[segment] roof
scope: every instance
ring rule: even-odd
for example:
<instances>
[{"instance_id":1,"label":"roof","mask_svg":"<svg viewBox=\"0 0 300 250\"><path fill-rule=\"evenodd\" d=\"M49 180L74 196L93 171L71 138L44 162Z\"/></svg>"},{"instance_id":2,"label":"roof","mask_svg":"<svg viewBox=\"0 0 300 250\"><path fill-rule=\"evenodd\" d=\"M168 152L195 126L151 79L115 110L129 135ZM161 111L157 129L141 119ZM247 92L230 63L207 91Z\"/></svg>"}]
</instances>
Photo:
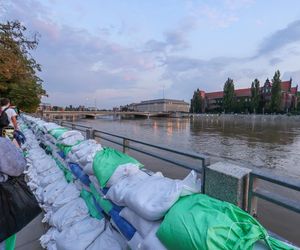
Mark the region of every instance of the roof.
<instances>
[{"instance_id":1,"label":"roof","mask_svg":"<svg viewBox=\"0 0 300 250\"><path fill-rule=\"evenodd\" d=\"M288 92L291 87L291 81L282 81L281 84L281 90L283 91L287 91Z\"/></svg>"},{"instance_id":2,"label":"roof","mask_svg":"<svg viewBox=\"0 0 300 250\"><path fill-rule=\"evenodd\" d=\"M167 103L172 102L170 103L184 104L189 105L189 103L187 103L183 100L167 99L154 99L156 100L152 100L140 101L142 102L135 104L138 105L152 104L159 103Z\"/></svg>"},{"instance_id":3,"label":"roof","mask_svg":"<svg viewBox=\"0 0 300 250\"><path fill-rule=\"evenodd\" d=\"M239 97L244 96L251 96L251 90L250 88L247 88L243 89L239 89L235 90L236 97L237 96Z\"/></svg>"},{"instance_id":4,"label":"roof","mask_svg":"<svg viewBox=\"0 0 300 250\"><path fill-rule=\"evenodd\" d=\"M247 96L251 96L251 90L250 88L246 88L244 89L239 89L235 90L235 95L238 97ZM223 98L224 95L223 91L219 91L217 92L213 92L207 93L205 94L208 99L212 99Z\"/></svg>"},{"instance_id":5,"label":"roof","mask_svg":"<svg viewBox=\"0 0 300 250\"><path fill-rule=\"evenodd\" d=\"M291 90L291 94L297 94L298 88L298 86L294 87L292 87Z\"/></svg>"}]
</instances>

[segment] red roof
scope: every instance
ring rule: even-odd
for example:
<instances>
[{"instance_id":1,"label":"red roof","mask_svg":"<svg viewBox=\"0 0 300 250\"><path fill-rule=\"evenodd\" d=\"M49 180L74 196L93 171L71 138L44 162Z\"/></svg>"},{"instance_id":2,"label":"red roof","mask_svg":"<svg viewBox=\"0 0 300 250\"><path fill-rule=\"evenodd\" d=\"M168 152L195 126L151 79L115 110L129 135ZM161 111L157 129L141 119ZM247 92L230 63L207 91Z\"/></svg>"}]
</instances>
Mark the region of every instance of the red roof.
<instances>
[{"instance_id":1,"label":"red roof","mask_svg":"<svg viewBox=\"0 0 300 250\"><path fill-rule=\"evenodd\" d=\"M281 84L281 90L283 91L287 91L288 92L291 87L291 81L282 81Z\"/></svg>"},{"instance_id":2,"label":"red roof","mask_svg":"<svg viewBox=\"0 0 300 250\"><path fill-rule=\"evenodd\" d=\"M224 91L220 91L216 92L206 93L206 97L209 99L223 98L224 93L222 92Z\"/></svg>"},{"instance_id":3,"label":"red roof","mask_svg":"<svg viewBox=\"0 0 300 250\"><path fill-rule=\"evenodd\" d=\"M239 89L235 90L236 97L237 96L239 97L244 96L250 96L251 98L251 90L250 88L246 88L244 89Z\"/></svg>"}]
</instances>

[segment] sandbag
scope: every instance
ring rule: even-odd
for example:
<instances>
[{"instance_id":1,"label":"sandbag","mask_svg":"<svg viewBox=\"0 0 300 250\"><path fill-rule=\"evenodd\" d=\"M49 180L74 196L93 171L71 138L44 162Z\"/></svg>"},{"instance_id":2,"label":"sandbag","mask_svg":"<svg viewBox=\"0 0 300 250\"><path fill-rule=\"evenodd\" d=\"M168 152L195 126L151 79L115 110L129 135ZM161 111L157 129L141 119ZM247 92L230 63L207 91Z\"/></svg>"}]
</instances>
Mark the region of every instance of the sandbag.
<instances>
[{"instance_id":1,"label":"sandbag","mask_svg":"<svg viewBox=\"0 0 300 250\"><path fill-rule=\"evenodd\" d=\"M144 166L135 159L119 151L112 148L108 148L105 148L101 151L97 152L94 158L93 165L93 167L94 173L98 180L101 186L101 187L105 187L107 182L113 174L116 169L122 164L131 163L135 164L140 167Z\"/></svg>"},{"instance_id":2,"label":"sandbag","mask_svg":"<svg viewBox=\"0 0 300 250\"><path fill-rule=\"evenodd\" d=\"M129 176L136 174L139 170L139 166L135 164L130 163L126 163L126 164L119 165L117 169L115 170L113 174L108 181L106 185L107 187L111 187L113 185L117 183L121 180Z\"/></svg>"},{"instance_id":3,"label":"sandbag","mask_svg":"<svg viewBox=\"0 0 300 250\"><path fill-rule=\"evenodd\" d=\"M56 198L53 204L52 205L53 208L57 210L59 208L73 200L74 200L80 196L80 192L73 183L69 183L64 189Z\"/></svg>"},{"instance_id":4,"label":"sandbag","mask_svg":"<svg viewBox=\"0 0 300 250\"><path fill-rule=\"evenodd\" d=\"M111 187L109 189L105 197L111 200L116 204L120 206L125 206L126 204L124 200L125 196L130 192L136 188L138 186L146 179L150 177L149 175L144 172L139 170L136 174L127 177L121 180L115 184Z\"/></svg>"},{"instance_id":5,"label":"sandbag","mask_svg":"<svg viewBox=\"0 0 300 250\"><path fill-rule=\"evenodd\" d=\"M157 229L161 222L162 221L148 221L138 215L127 207L126 207L122 209L120 213L120 216L127 220L138 232L138 233L144 238L149 234L152 229L156 227Z\"/></svg>"},{"instance_id":6,"label":"sandbag","mask_svg":"<svg viewBox=\"0 0 300 250\"><path fill-rule=\"evenodd\" d=\"M124 239L117 231L113 229L109 222L106 222L106 228L95 240L87 249L88 250L125 250L127 249L127 245L125 240Z\"/></svg>"},{"instance_id":7,"label":"sandbag","mask_svg":"<svg viewBox=\"0 0 300 250\"><path fill-rule=\"evenodd\" d=\"M61 231L65 228L75 223L84 219L89 216L89 212L87 207L83 199L79 198L76 199L71 201L60 208L52 215L49 221L49 224L53 226L57 227L58 230Z\"/></svg>"},{"instance_id":8,"label":"sandbag","mask_svg":"<svg viewBox=\"0 0 300 250\"><path fill-rule=\"evenodd\" d=\"M57 127L55 128L50 130L50 132L48 129L49 132L54 138L59 139L63 134L69 130L69 129L62 127Z\"/></svg>"},{"instance_id":9,"label":"sandbag","mask_svg":"<svg viewBox=\"0 0 300 250\"><path fill-rule=\"evenodd\" d=\"M196 194L183 197L172 207L166 215L157 232L157 235L160 240L169 250L176 249L201 249L205 250L216 249L224 249L251 250L256 242L261 239L265 239L270 247L274 250L292 249L283 244L279 245L278 241L274 241L269 237L267 232L260 223L249 214L233 204L215 199L206 195L200 194Z\"/></svg>"},{"instance_id":10,"label":"sandbag","mask_svg":"<svg viewBox=\"0 0 300 250\"><path fill-rule=\"evenodd\" d=\"M0 183L0 242L21 230L25 226L38 215L41 211L36 200L34 196L29 189L24 179L24 175L16 177L10 177L6 182Z\"/></svg>"},{"instance_id":11,"label":"sandbag","mask_svg":"<svg viewBox=\"0 0 300 250\"><path fill-rule=\"evenodd\" d=\"M159 227L159 224L153 227L144 239L140 245L140 249L143 250L154 250L152 249L159 250L167 250L167 249L158 238L156 235L156 233Z\"/></svg>"},{"instance_id":12,"label":"sandbag","mask_svg":"<svg viewBox=\"0 0 300 250\"><path fill-rule=\"evenodd\" d=\"M200 192L201 188L201 183L197 179L196 175L193 171L183 180L175 180L158 175L153 175L143 181L133 189L125 195L124 199L127 206L139 215L145 219L152 221L161 219L173 204L177 201L180 196Z\"/></svg>"},{"instance_id":13,"label":"sandbag","mask_svg":"<svg viewBox=\"0 0 300 250\"><path fill-rule=\"evenodd\" d=\"M0 173L2 173L11 176L19 176L22 174L26 167L26 162L21 152L10 140L6 138L0 137Z\"/></svg>"},{"instance_id":14,"label":"sandbag","mask_svg":"<svg viewBox=\"0 0 300 250\"><path fill-rule=\"evenodd\" d=\"M85 250L105 229L105 219L100 220L92 218L85 218L85 219L72 225L72 226L67 228L61 232L56 241L57 249L62 250Z\"/></svg>"}]
</instances>

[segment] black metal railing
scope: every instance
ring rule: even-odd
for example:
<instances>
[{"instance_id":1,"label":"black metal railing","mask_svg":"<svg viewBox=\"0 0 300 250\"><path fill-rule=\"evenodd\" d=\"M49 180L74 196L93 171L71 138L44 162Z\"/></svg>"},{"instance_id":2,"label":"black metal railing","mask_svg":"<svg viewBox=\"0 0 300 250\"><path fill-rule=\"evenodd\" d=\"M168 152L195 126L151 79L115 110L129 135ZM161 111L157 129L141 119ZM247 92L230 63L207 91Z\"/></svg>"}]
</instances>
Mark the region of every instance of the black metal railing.
<instances>
[{"instance_id":1,"label":"black metal railing","mask_svg":"<svg viewBox=\"0 0 300 250\"><path fill-rule=\"evenodd\" d=\"M299 198L300 196L300 181L298 180L289 178L289 179L273 175L269 173L267 174L262 172L256 171L251 171L249 178L248 201L248 211L252 214L256 214L255 206L253 210L252 206L255 198L259 198L280 206L297 213L300 213L300 201L289 198L280 194L263 189L258 187L256 181L261 180L274 184L275 184L281 187L287 188L294 191L299 192Z\"/></svg>"}]
</instances>

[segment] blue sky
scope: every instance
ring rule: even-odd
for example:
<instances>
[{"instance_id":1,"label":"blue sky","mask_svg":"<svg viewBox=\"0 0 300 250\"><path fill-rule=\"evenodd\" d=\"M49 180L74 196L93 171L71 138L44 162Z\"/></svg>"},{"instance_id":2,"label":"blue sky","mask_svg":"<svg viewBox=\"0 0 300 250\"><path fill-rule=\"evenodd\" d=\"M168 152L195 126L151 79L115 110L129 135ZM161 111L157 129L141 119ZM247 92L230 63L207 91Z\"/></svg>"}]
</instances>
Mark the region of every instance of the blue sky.
<instances>
[{"instance_id":1,"label":"blue sky","mask_svg":"<svg viewBox=\"0 0 300 250\"><path fill-rule=\"evenodd\" d=\"M49 96L42 101L64 106L70 104L92 106L96 103L99 108L108 108L147 99L161 98L165 89L165 98L177 98L189 101L195 89L199 88L208 91L220 90L228 77L234 78L236 88L250 86L253 79L257 78L263 83L267 77L271 78L278 68L282 74L282 79L287 80L292 76L294 85L300 83L300 2L296 0L178 0L127 1L73 0L8 0L0 2L0 20L5 21L18 19L28 28L29 32L40 32L39 46L32 54L42 66L41 76Z\"/></svg>"}]
</instances>

